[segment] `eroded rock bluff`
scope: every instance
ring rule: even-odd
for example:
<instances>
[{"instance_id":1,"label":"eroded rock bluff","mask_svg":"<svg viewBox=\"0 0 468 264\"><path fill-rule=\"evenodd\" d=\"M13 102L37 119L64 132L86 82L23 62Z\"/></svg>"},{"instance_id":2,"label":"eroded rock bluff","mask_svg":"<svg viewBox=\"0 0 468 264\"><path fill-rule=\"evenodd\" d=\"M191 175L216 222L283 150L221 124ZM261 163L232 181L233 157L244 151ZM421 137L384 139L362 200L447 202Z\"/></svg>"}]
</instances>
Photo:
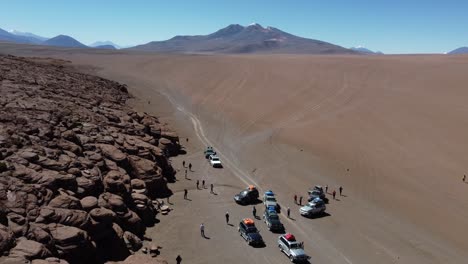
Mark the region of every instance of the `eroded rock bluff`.
<instances>
[{"instance_id":1,"label":"eroded rock bluff","mask_svg":"<svg viewBox=\"0 0 468 264\"><path fill-rule=\"evenodd\" d=\"M129 96L125 85L98 77L77 72L61 60L24 58L0 55L0 263L102 263L107 261L122 260L141 247L145 227L155 224L158 209L154 199L171 195L166 183L174 179L175 172L167 158L180 152L179 138L155 117L147 114L133 111L125 104Z\"/></svg>"}]
</instances>

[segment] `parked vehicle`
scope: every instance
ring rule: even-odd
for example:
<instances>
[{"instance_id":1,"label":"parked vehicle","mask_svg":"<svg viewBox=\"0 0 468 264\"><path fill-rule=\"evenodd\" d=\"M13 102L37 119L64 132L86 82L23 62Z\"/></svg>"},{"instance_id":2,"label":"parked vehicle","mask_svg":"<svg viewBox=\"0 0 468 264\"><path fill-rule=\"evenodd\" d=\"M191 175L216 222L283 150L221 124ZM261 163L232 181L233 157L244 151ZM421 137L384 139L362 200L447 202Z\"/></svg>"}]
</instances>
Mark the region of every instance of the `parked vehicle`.
<instances>
[{"instance_id":1,"label":"parked vehicle","mask_svg":"<svg viewBox=\"0 0 468 264\"><path fill-rule=\"evenodd\" d=\"M279 218L279 216L274 208L266 208L266 209L263 215L263 219L266 224L269 231L278 231L276 232L284 231L284 226L281 222Z\"/></svg>"},{"instance_id":2,"label":"parked vehicle","mask_svg":"<svg viewBox=\"0 0 468 264\"><path fill-rule=\"evenodd\" d=\"M212 155L216 155L216 151L214 151L213 147L209 146L208 146L206 150L204 152L205 158L207 159Z\"/></svg>"},{"instance_id":3,"label":"parked vehicle","mask_svg":"<svg viewBox=\"0 0 468 264\"><path fill-rule=\"evenodd\" d=\"M304 206L300 208L300 214L303 216L311 217L312 216L320 214L325 212L326 208L325 202L321 199L317 197L318 198L316 198Z\"/></svg>"},{"instance_id":4,"label":"parked vehicle","mask_svg":"<svg viewBox=\"0 0 468 264\"><path fill-rule=\"evenodd\" d=\"M214 155L210 155L209 158L210 165L215 168L221 168L223 167L221 162L218 156Z\"/></svg>"},{"instance_id":5,"label":"parked vehicle","mask_svg":"<svg viewBox=\"0 0 468 264\"><path fill-rule=\"evenodd\" d=\"M328 199L326 196L326 194L323 189L320 185L317 185L312 188L308 190L308 194L309 196L308 200L309 202L315 199L315 198L319 198L323 200L326 203L328 203Z\"/></svg>"},{"instance_id":6,"label":"parked vehicle","mask_svg":"<svg viewBox=\"0 0 468 264\"><path fill-rule=\"evenodd\" d=\"M268 190L264 193L263 198L263 204L264 204L266 208L271 208L271 207L275 208L276 211L279 212L280 208L278 203L277 202L275 195L271 190Z\"/></svg>"},{"instance_id":7,"label":"parked vehicle","mask_svg":"<svg viewBox=\"0 0 468 264\"><path fill-rule=\"evenodd\" d=\"M242 204L249 204L254 202L258 200L259 196L259 193L255 186L251 185L248 188L242 191L238 194L234 196L234 199L237 203Z\"/></svg>"},{"instance_id":8,"label":"parked vehicle","mask_svg":"<svg viewBox=\"0 0 468 264\"><path fill-rule=\"evenodd\" d=\"M244 218L239 224L238 230L241 236L247 241L249 245L263 245L264 243L263 239L255 225L255 224L253 220L249 218Z\"/></svg>"},{"instance_id":9,"label":"parked vehicle","mask_svg":"<svg viewBox=\"0 0 468 264\"><path fill-rule=\"evenodd\" d=\"M295 237L292 234L288 233L287 234L279 236L278 241L278 246L282 252L286 254L292 263L293 262L297 263L301 262L305 262L308 261L311 257L306 254L301 243L297 242Z\"/></svg>"}]
</instances>

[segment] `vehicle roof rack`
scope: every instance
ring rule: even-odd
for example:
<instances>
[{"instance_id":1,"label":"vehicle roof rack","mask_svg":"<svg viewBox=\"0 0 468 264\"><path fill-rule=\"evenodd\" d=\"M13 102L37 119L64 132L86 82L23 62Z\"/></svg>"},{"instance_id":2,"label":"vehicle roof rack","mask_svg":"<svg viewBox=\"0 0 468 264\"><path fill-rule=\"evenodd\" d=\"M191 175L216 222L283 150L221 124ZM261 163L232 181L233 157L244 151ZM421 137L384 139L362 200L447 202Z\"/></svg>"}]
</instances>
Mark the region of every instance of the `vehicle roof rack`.
<instances>
[{"instance_id":1,"label":"vehicle roof rack","mask_svg":"<svg viewBox=\"0 0 468 264\"><path fill-rule=\"evenodd\" d=\"M284 236L286 240L291 241L296 241L295 236L290 233L286 233L288 234L284 234L286 235Z\"/></svg>"},{"instance_id":2,"label":"vehicle roof rack","mask_svg":"<svg viewBox=\"0 0 468 264\"><path fill-rule=\"evenodd\" d=\"M243 223L247 225L254 225L254 220L253 220L250 218L245 218L244 220L243 218Z\"/></svg>"}]
</instances>

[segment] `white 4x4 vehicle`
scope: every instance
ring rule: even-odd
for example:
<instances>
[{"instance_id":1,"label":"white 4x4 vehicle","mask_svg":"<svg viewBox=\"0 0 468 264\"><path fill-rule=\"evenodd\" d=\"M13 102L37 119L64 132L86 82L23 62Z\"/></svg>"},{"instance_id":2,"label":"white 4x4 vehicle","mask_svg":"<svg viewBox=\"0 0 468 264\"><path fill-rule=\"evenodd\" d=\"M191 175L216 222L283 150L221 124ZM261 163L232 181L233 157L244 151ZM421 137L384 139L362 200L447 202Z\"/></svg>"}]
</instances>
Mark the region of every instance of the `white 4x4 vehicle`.
<instances>
[{"instance_id":1,"label":"white 4x4 vehicle","mask_svg":"<svg viewBox=\"0 0 468 264\"><path fill-rule=\"evenodd\" d=\"M311 257L307 255L304 251L303 246L304 245L298 242L297 242L293 234L288 233L278 237L278 246L282 252L286 254L289 258L291 262L307 262Z\"/></svg>"},{"instance_id":2,"label":"white 4x4 vehicle","mask_svg":"<svg viewBox=\"0 0 468 264\"><path fill-rule=\"evenodd\" d=\"M209 158L210 165L215 168L222 168L222 165L220 160L218 156L216 155L210 155Z\"/></svg>"}]
</instances>

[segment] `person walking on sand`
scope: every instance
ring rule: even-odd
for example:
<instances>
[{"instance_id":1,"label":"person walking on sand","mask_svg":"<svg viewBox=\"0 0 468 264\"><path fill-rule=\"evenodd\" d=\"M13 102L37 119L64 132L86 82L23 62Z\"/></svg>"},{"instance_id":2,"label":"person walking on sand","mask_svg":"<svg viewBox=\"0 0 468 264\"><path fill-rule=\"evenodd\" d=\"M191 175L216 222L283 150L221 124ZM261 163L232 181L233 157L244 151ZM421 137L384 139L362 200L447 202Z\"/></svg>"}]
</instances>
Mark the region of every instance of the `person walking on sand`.
<instances>
[{"instance_id":1,"label":"person walking on sand","mask_svg":"<svg viewBox=\"0 0 468 264\"><path fill-rule=\"evenodd\" d=\"M199 188L199 180L197 180L196 183L197 191Z\"/></svg>"},{"instance_id":2,"label":"person walking on sand","mask_svg":"<svg viewBox=\"0 0 468 264\"><path fill-rule=\"evenodd\" d=\"M297 195L295 193L294 198L294 203L297 204Z\"/></svg>"},{"instance_id":3,"label":"person walking on sand","mask_svg":"<svg viewBox=\"0 0 468 264\"><path fill-rule=\"evenodd\" d=\"M188 191L187 189L184 189L184 199L187 199Z\"/></svg>"},{"instance_id":4,"label":"person walking on sand","mask_svg":"<svg viewBox=\"0 0 468 264\"><path fill-rule=\"evenodd\" d=\"M303 197L301 196L300 195L299 201L299 205L302 205L302 201Z\"/></svg>"},{"instance_id":5,"label":"person walking on sand","mask_svg":"<svg viewBox=\"0 0 468 264\"><path fill-rule=\"evenodd\" d=\"M325 188L325 193L328 193L328 185L326 185Z\"/></svg>"},{"instance_id":6,"label":"person walking on sand","mask_svg":"<svg viewBox=\"0 0 468 264\"><path fill-rule=\"evenodd\" d=\"M341 185L339 188L339 192L340 196L342 196L342 192L343 188Z\"/></svg>"},{"instance_id":7,"label":"person walking on sand","mask_svg":"<svg viewBox=\"0 0 468 264\"><path fill-rule=\"evenodd\" d=\"M254 205L253 207L253 211L252 209L253 215L256 219L256 209Z\"/></svg>"},{"instance_id":8,"label":"person walking on sand","mask_svg":"<svg viewBox=\"0 0 468 264\"><path fill-rule=\"evenodd\" d=\"M185 179L187 179L187 169L185 169Z\"/></svg>"},{"instance_id":9,"label":"person walking on sand","mask_svg":"<svg viewBox=\"0 0 468 264\"><path fill-rule=\"evenodd\" d=\"M193 164L189 163L189 170L192 171L192 165Z\"/></svg>"},{"instance_id":10,"label":"person walking on sand","mask_svg":"<svg viewBox=\"0 0 468 264\"><path fill-rule=\"evenodd\" d=\"M180 255L178 255L176 259L177 264L180 264L182 260L182 259Z\"/></svg>"},{"instance_id":11,"label":"person walking on sand","mask_svg":"<svg viewBox=\"0 0 468 264\"><path fill-rule=\"evenodd\" d=\"M205 228L205 227L203 223L200 225L200 230L202 238L203 237L205 237L205 232L204 234Z\"/></svg>"},{"instance_id":12,"label":"person walking on sand","mask_svg":"<svg viewBox=\"0 0 468 264\"><path fill-rule=\"evenodd\" d=\"M226 220L226 224L229 224L229 212L226 212L225 216Z\"/></svg>"},{"instance_id":13,"label":"person walking on sand","mask_svg":"<svg viewBox=\"0 0 468 264\"><path fill-rule=\"evenodd\" d=\"M205 180L202 180L202 186L204 190L205 187Z\"/></svg>"},{"instance_id":14,"label":"person walking on sand","mask_svg":"<svg viewBox=\"0 0 468 264\"><path fill-rule=\"evenodd\" d=\"M212 184L210 184L210 193L214 193L214 190L213 192L214 185Z\"/></svg>"},{"instance_id":15,"label":"person walking on sand","mask_svg":"<svg viewBox=\"0 0 468 264\"><path fill-rule=\"evenodd\" d=\"M185 169L185 160L183 160L182 164Z\"/></svg>"},{"instance_id":16,"label":"person walking on sand","mask_svg":"<svg viewBox=\"0 0 468 264\"><path fill-rule=\"evenodd\" d=\"M288 206L287 211L287 217L290 218L290 209Z\"/></svg>"},{"instance_id":17,"label":"person walking on sand","mask_svg":"<svg viewBox=\"0 0 468 264\"><path fill-rule=\"evenodd\" d=\"M334 189L332 194L333 196L334 201L335 200L336 192Z\"/></svg>"}]
</instances>

